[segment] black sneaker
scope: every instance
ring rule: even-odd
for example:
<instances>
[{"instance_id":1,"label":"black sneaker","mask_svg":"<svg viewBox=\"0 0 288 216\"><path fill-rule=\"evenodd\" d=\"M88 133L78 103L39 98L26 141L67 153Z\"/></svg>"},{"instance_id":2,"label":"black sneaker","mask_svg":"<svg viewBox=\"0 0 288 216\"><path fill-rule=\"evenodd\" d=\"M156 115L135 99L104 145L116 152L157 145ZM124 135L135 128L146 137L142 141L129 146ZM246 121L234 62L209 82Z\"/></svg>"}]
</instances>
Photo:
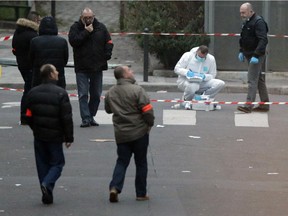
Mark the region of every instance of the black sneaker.
<instances>
[{"instance_id":1,"label":"black sneaker","mask_svg":"<svg viewBox=\"0 0 288 216\"><path fill-rule=\"evenodd\" d=\"M44 204L48 204L46 205L50 204L53 204L53 196L52 191L51 191L46 187L43 185L41 185L42 197L42 203Z\"/></svg>"},{"instance_id":2,"label":"black sneaker","mask_svg":"<svg viewBox=\"0 0 288 216\"><path fill-rule=\"evenodd\" d=\"M93 126L99 126L99 124L93 119L94 120L90 121L90 125Z\"/></svg>"},{"instance_id":3,"label":"black sneaker","mask_svg":"<svg viewBox=\"0 0 288 216\"><path fill-rule=\"evenodd\" d=\"M81 123L80 127L85 128L86 127L90 127L90 122L82 122L82 125Z\"/></svg>"},{"instance_id":4,"label":"black sneaker","mask_svg":"<svg viewBox=\"0 0 288 216\"><path fill-rule=\"evenodd\" d=\"M239 106L238 105L237 110L247 113L251 113L252 109L253 108L243 106Z\"/></svg>"}]
</instances>

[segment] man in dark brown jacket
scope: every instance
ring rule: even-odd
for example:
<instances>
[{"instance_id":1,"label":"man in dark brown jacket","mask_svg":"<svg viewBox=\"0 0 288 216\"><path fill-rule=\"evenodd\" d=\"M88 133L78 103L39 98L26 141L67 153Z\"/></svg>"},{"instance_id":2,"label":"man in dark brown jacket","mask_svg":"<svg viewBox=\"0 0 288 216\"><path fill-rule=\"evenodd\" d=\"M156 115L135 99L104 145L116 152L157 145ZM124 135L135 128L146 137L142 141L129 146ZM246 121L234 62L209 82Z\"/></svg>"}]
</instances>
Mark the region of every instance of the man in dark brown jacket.
<instances>
[{"instance_id":1,"label":"man in dark brown jacket","mask_svg":"<svg viewBox=\"0 0 288 216\"><path fill-rule=\"evenodd\" d=\"M135 181L136 193L136 200L141 201L148 200L147 191L147 174L148 170L147 163L147 151L149 143L149 133L151 128L154 124L154 113L152 105L150 104L150 100L144 89L135 83L136 81L134 77L133 72L128 66L119 66L114 71L114 75L117 81L117 85L113 86L105 95L105 109L108 114L113 113L113 120L115 135L117 146L117 154L118 156L116 165L114 169L113 177L109 187L110 189L110 202L118 202L118 194L121 193L124 183L126 170L129 164L132 155L133 153L136 166L136 177Z\"/></svg>"}]
</instances>

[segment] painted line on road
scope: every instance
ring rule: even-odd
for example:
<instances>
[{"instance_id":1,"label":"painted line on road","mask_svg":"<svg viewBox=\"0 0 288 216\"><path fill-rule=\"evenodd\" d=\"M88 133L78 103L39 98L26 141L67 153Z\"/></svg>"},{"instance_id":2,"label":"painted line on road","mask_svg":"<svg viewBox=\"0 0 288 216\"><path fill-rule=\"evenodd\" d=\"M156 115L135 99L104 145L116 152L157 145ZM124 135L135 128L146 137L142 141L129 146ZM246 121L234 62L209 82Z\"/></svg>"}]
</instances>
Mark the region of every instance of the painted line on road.
<instances>
[{"instance_id":1,"label":"painted line on road","mask_svg":"<svg viewBox=\"0 0 288 216\"><path fill-rule=\"evenodd\" d=\"M0 107L2 108L5 108L18 107L20 106L20 102L6 102L1 104L4 104Z\"/></svg>"},{"instance_id":2,"label":"painted line on road","mask_svg":"<svg viewBox=\"0 0 288 216\"><path fill-rule=\"evenodd\" d=\"M112 124L112 114L108 114L103 110L99 110L98 109L97 114L95 118L95 122L96 121L100 124Z\"/></svg>"},{"instance_id":3,"label":"painted line on road","mask_svg":"<svg viewBox=\"0 0 288 216\"><path fill-rule=\"evenodd\" d=\"M269 127L268 118L268 114L266 113L253 113L245 114L237 112L235 112L235 119L234 117L235 122L235 126L242 127Z\"/></svg>"},{"instance_id":4,"label":"painted line on road","mask_svg":"<svg viewBox=\"0 0 288 216\"><path fill-rule=\"evenodd\" d=\"M193 110L163 110L163 125L184 125L182 126L189 125L196 125L197 120L196 115L197 111ZM269 127L268 118L268 114L266 113L256 113L244 114L239 112L239 113L235 112L234 120L235 122L235 126L238 127ZM105 112L105 110L98 110L95 120L100 124L106 124L110 125L113 124L112 121L112 115ZM201 137L195 136L188 136L191 138L198 139ZM232 118L231 121L233 121Z\"/></svg>"},{"instance_id":5,"label":"painted line on road","mask_svg":"<svg viewBox=\"0 0 288 216\"><path fill-rule=\"evenodd\" d=\"M163 110L163 124L166 125L196 125L196 111L192 110ZM189 116L188 114L189 112Z\"/></svg>"},{"instance_id":6,"label":"painted line on road","mask_svg":"<svg viewBox=\"0 0 288 216\"><path fill-rule=\"evenodd\" d=\"M0 126L0 129L12 129L14 127L6 126Z\"/></svg>"}]
</instances>

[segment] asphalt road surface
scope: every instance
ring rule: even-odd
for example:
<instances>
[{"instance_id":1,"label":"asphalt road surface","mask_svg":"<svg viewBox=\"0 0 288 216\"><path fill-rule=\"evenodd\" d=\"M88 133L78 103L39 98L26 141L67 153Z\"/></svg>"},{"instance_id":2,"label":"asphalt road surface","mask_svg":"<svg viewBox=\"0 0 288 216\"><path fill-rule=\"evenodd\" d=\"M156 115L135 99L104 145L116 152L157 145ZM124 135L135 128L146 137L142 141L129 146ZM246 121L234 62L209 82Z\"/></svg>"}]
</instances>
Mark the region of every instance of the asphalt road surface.
<instances>
[{"instance_id":1,"label":"asphalt road surface","mask_svg":"<svg viewBox=\"0 0 288 216\"><path fill-rule=\"evenodd\" d=\"M148 158L149 163L148 192L151 200L143 202L135 201L134 179L135 167L132 160L126 175L125 185L118 204L110 204L108 198L109 193L108 188L116 158L116 151L113 133L113 127L110 115L105 114L102 100L96 121L100 123L100 127L80 128L80 118L77 98L71 96L71 101L73 108L75 135L75 142L69 149L65 149L66 163L61 177L57 183L54 192L54 204L50 206L44 206L41 202L41 195L36 172L33 148L33 138L32 133L28 126L19 126L19 104L21 93L2 90L0 100L0 216L73 215L104 216L210 216L287 216L288 188L288 153L287 138L288 118L287 105L272 105L269 113L260 113L244 114L236 112L236 105L223 105L221 110L213 111L173 110L170 103L153 102L156 118L155 127L151 130ZM245 94L220 94L217 99L221 101L241 101L245 100ZM182 98L180 93L155 93L149 93L151 99L171 99ZM287 96L271 95L271 101L287 101Z\"/></svg>"}]
</instances>

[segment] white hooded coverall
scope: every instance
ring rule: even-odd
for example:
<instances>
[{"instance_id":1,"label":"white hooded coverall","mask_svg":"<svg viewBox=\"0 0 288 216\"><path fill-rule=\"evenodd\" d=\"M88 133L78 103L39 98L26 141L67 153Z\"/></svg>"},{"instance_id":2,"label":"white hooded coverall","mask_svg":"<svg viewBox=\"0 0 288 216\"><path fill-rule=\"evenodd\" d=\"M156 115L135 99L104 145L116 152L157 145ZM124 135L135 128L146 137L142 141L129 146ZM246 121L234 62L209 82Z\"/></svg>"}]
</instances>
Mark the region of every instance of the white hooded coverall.
<instances>
[{"instance_id":1,"label":"white hooded coverall","mask_svg":"<svg viewBox=\"0 0 288 216\"><path fill-rule=\"evenodd\" d=\"M209 95L211 99L224 88L225 82L221 80L215 78L217 73L216 66L216 62L214 56L208 53L204 62L200 62L200 61L196 59L196 52L199 47L195 47L188 52L184 53L176 65L174 71L178 76L177 85L180 90L184 91L184 100L189 101L193 99L195 94L202 94ZM187 79L186 75L189 70L194 72L201 73L205 74L205 79L201 82L191 82Z\"/></svg>"}]
</instances>

